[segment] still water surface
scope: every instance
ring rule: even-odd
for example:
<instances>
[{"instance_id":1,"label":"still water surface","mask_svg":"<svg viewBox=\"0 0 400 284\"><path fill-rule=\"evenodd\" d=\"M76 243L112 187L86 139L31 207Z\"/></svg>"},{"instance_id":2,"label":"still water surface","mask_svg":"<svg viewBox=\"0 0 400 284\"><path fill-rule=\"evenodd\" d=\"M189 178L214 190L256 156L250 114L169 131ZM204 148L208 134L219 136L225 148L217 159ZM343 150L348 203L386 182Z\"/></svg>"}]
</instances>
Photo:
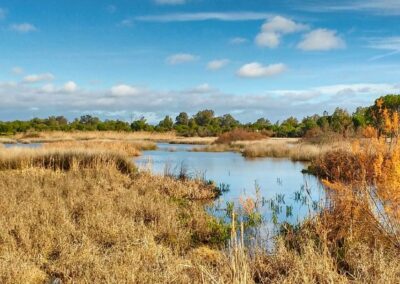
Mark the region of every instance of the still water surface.
<instances>
[{"instance_id":1,"label":"still water surface","mask_svg":"<svg viewBox=\"0 0 400 284\"><path fill-rule=\"evenodd\" d=\"M260 193L266 204L271 204L267 201L281 201L279 204L280 210L277 215L279 223L285 221L292 223L297 223L313 212L313 207L324 200L324 191L318 179L313 176L302 174L301 170L307 166L303 163L292 161L288 159L261 158L255 159L246 159L238 153L228 152L215 153L211 152L190 152L194 145L175 145L159 143L157 150L145 151L141 157L135 158L136 164L141 168L149 169L156 174L164 174L166 170L178 173L183 164L192 177L203 177L207 180L213 180L217 185L222 184L229 185L230 190L222 195L215 203L223 209L227 201L238 202L240 197L254 197L256 184L260 189ZM271 220L273 214L268 206L264 206L262 210L263 217L266 221Z\"/></svg>"}]
</instances>

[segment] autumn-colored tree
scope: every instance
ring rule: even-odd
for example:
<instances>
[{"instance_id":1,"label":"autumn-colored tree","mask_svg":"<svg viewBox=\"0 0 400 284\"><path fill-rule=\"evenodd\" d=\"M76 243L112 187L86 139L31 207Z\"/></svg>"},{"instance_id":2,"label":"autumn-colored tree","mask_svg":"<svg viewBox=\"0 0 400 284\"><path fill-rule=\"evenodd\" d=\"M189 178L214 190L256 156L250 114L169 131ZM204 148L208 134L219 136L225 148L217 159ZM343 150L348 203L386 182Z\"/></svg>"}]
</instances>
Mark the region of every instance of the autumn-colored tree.
<instances>
[{"instance_id":1,"label":"autumn-colored tree","mask_svg":"<svg viewBox=\"0 0 400 284\"><path fill-rule=\"evenodd\" d=\"M396 138L399 132L399 114L397 110L391 110L385 107L382 100L377 100L376 104L377 108L376 117L380 119L376 125L377 128L369 127L364 128L364 136L369 138L355 141L350 149L329 152L317 161L315 167L316 171L323 179L323 183L327 188L332 211L326 215L329 220L332 230L335 239L340 239L349 236L372 243L378 241L389 243L400 249L400 143L397 143L397 139L391 139L389 144L387 137ZM380 137L376 134L380 132Z\"/></svg>"}]
</instances>

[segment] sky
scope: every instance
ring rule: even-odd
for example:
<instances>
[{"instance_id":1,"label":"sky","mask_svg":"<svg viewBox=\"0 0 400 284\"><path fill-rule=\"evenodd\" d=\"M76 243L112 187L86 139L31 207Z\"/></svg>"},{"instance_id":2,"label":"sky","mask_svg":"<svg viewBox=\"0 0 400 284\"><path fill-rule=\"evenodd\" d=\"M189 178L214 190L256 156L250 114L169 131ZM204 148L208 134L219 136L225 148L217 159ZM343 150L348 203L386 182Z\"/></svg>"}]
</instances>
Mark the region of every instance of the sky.
<instances>
[{"instance_id":1,"label":"sky","mask_svg":"<svg viewBox=\"0 0 400 284\"><path fill-rule=\"evenodd\" d=\"M98 0L1 0L0 5L0 120L28 119L53 115L63 115L71 119L86 114L98 116L104 119L120 119L128 121L145 116L151 122L156 122L166 115L174 116L183 111L193 114L202 109L213 109L218 116L229 112L244 123L263 117L275 122L290 116L301 117L325 111L332 112L338 106L353 112L357 106L370 106L377 97L390 93L400 93L400 0L355 0L351 1L307 0Z\"/></svg>"}]
</instances>

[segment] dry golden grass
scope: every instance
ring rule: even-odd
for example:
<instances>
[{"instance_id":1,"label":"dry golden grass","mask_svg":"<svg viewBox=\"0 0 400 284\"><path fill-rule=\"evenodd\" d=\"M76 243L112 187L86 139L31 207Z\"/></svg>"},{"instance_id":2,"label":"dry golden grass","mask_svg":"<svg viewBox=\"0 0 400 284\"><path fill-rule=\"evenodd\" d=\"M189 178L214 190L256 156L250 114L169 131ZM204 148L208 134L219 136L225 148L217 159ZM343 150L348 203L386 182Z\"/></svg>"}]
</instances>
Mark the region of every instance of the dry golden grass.
<instances>
[{"instance_id":1,"label":"dry golden grass","mask_svg":"<svg viewBox=\"0 0 400 284\"><path fill-rule=\"evenodd\" d=\"M5 144L12 144L16 143L16 140L11 138L5 137L0 137L0 145Z\"/></svg>"},{"instance_id":2,"label":"dry golden grass","mask_svg":"<svg viewBox=\"0 0 400 284\"><path fill-rule=\"evenodd\" d=\"M155 142L139 140L135 141L120 141L98 140L91 140L89 141L66 141L62 142L46 143L42 146L47 149L65 149L98 150L105 150L118 153L129 156L137 156L141 155L140 150L153 150L157 148Z\"/></svg>"},{"instance_id":3,"label":"dry golden grass","mask_svg":"<svg viewBox=\"0 0 400 284\"><path fill-rule=\"evenodd\" d=\"M275 245L275 250L270 254L260 251L257 252L255 257L252 261L251 266L253 270L254 279L256 283L361 283L379 283L383 284L390 283L399 283L400 277L400 263L396 260L398 257L396 250L381 249L378 247L372 247L362 243L347 244L341 248L331 249L326 241L319 243L310 236L304 239L294 248L290 248L283 238L279 238Z\"/></svg>"},{"instance_id":4,"label":"dry golden grass","mask_svg":"<svg viewBox=\"0 0 400 284\"><path fill-rule=\"evenodd\" d=\"M6 141L13 143L47 143L67 141L97 140L126 141L147 140L157 142L166 142L176 144L210 144L217 138L211 137L178 137L175 132L167 132L163 133L151 132L127 132L105 131L79 131L69 132L55 131L53 132L24 133L20 133L12 137L8 137Z\"/></svg>"},{"instance_id":5,"label":"dry golden grass","mask_svg":"<svg viewBox=\"0 0 400 284\"><path fill-rule=\"evenodd\" d=\"M214 187L199 181L183 180L136 172L130 159L116 153L103 151L48 149L2 149L0 156L0 283L47 283L56 277L66 283L280 283L400 283L400 266L397 249L364 243L347 234L340 240L330 238L337 230L338 221L331 215L326 218L318 217L303 226L299 232L287 233L279 238L273 252L268 253L261 249L249 253L242 242L225 248L222 241L229 235L228 227L220 223L204 210L204 200L210 200L217 195Z\"/></svg>"},{"instance_id":6,"label":"dry golden grass","mask_svg":"<svg viewBox=\"0 0 400 284\"><path fill-rule=\"evenodd\" d=\"M338 142L327 144L314 144L303 142L297 138L269 138L253 141L235 141L230 143L220 144L215 143L204 147L194 147L191 151L202 152L225 152L229 151L242 153L243 157L250 158L268 157L275 158L288 158L294 161L311 161L332 150L339 149L347 149L351 146L349 141Z\"/></svg>"},{"instance_id":7,"label":"dry golden grass","mask_svg":"<svg viewBox=\"0 0 400 284\"><path fill-rule=\"evenodd\" d=\"M213 187L192 181L178 181L171 178L155 177L148 174L124 174L102 158L97 158L104 163L94 163L90 168L81 164L66 171L62 171L58 168L49 169L46 163L29 163L14 170L0 166L0 207L2 213L0 217L0 283L43 283L57 277L67 283L177 283L201 282L201 271L192 259L196 254L196 248L205 244L212 244L220 235L211 225L216 221L203 210L202 205L192 200L216 197ZM22 159L14 152L8 160L16 159L15 165ZM56 154L51 152L51 161L60 159ZM219 252L209 247L211 253L218 256ZM79 153L81 160L87 159L83 153ZM2 165L8 164L1 155Z\"/></svg>"},{"instance_id":8,"label":"dry golden grass","mask_svg":"<svg viewBox=\"0 0 400 284\"><path fill-rule=\"evenodd\" d=\"M79 149L73 150L55 150L16 148L10 149L0 149L0 170L23 170L33 168L42 168L65 171L84 169L95 169L98 167L107 167L114 168L123 173L130 174L135 172L135 167L130 160L126 156L111 152L95 150L83 150Z\"/></svg>"},{"instance_id":9,"label":"dry golden grass","mask_svg":"<svg viewBox=\"0 0 400 284\"><path fill-rule=\"evenodd\" d=\"M319 145L299 142L294 142L289 140L279 143L277 139L273 142L267 141L258 142L244 145L243 150L243 155L248 158L264 157L283 158L289 158L295 161L311 161L319 157L325 153L334 149L339 149L348 148L350 144L346 142Z\"/></svg>"}]
</instances>

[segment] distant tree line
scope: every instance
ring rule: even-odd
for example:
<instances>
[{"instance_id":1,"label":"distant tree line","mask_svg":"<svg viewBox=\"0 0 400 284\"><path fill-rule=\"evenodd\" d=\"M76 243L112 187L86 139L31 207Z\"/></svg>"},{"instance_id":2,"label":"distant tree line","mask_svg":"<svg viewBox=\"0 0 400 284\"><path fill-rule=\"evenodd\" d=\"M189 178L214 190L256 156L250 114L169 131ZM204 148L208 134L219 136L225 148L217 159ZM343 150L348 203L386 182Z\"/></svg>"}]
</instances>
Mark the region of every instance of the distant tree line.
<instances>
[{"instance_id":1,"label":"distant tree line","mask_svg":"<svg viewBox=\"0 0 400 284\"><path fill-rule=\"evenodd\" d=\"M271 123L267 118L260 118L252 123L242 124L231 115L227 114L220 116L216 116L213 110L205 109L190 117L186 112L182 112L174 119L168 115L156 125L149 124L144 117L130 123L120 120L103 120L90 115L85 115L71 121L62 116L51 116L44 119L36 118L26 121L17 120L13 121L0 122L0 135L8 135L21 132L38 131L128 131L142 131L161 132L174 131L183 136L216 136L234 129L240 128L263 133L268 136L285 137L311 137L326 133L333 133L343 135L344 137L353 135L368 126L373 126L378 129L382 128L383 115L379 110L383 107L391 112L400 112L400 95L387 95L376 100L373 106L367 107L360 107L352 114L341 108L336 108L332 114L325 112L321 115L317 114L305 117L301 121L294 117L290 117L280 122Z\"/></svg>"}]
</instances>

